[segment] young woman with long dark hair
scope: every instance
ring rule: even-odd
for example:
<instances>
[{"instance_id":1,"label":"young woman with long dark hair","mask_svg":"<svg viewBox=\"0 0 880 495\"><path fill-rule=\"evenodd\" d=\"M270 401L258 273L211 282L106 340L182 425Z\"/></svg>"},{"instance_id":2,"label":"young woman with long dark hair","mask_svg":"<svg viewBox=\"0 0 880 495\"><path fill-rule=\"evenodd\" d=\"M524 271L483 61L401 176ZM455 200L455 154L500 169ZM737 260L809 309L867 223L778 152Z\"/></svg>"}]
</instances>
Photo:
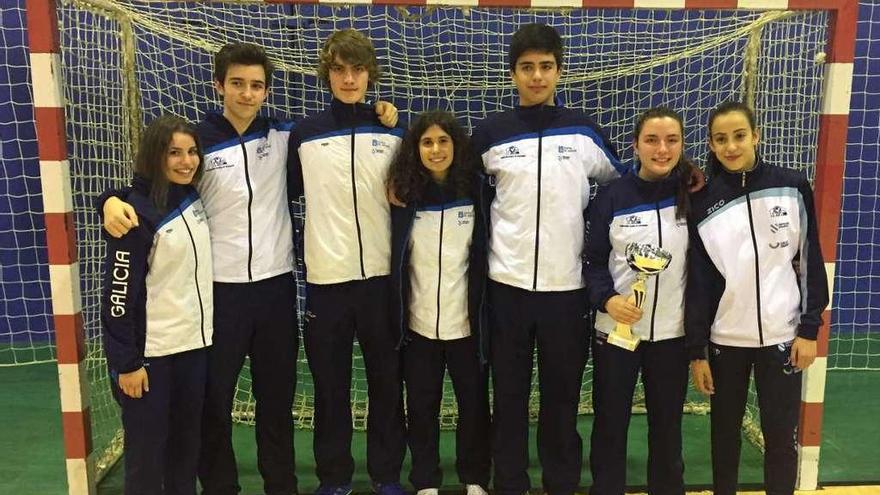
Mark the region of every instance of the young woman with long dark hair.
<instances>
[{"instance_id":1,"label":"young woman with long dark hair","mask_svg":"<svg viewBox=\"0 0 880 495\"><path fill-rule=\"evenodd\" d=\"M209 230L203 205L193 185L202 175L203 153L194 128L182 118L165 115L154 120L144 132L137 155L132 189L126 199L141 221L128 235L118 239L108 235L102 315L104 343L114 396L121 405L125 444L125 495L150 494L194 494L201 435L201 424L207 372L207 347L211 345L213 332L213 277Z\"/></svg>"},{"instance_id":2,"label":"young woman with long dark hair","mask_svg":"<svg viewBox=\"0 0 880 495\"><path fill-rule=\"evenodd\" d=\"M689 186L693 165L684 154L684 128L681 116L667 107L657 107L644 112L637 121L632 137L636 160L634 171L601 188L590 209L590 235L587 245L586 280L592 306L598 310L593 348L593 403L595 414L591 441L590 462L593 481L590 495L623 495L626 483L626 447L634 390L640 374L644 386L648 420L648 492L654 495L684 495L681 422L688 377L688 363L684 340L684 295L687 263L688 233L686 219L690 208ZM665 270L647 280L643 305L639 309L630 295L637 275L627 262L628 247L632 242L663 249L672 256ZM608 337L619 323L630 325L637 345L634 350L618 347Z\"/></svg>"}]
</instances>

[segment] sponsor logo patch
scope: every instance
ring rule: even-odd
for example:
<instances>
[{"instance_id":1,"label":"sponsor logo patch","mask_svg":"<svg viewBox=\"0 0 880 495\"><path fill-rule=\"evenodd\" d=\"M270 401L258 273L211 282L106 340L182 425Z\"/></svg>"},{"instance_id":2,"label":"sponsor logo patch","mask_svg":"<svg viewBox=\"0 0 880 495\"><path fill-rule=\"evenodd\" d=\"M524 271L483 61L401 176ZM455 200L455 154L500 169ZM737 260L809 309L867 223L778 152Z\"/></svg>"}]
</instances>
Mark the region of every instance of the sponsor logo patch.
<instances>
[{"instance_id":1,"label":"sponsor logo patch","mask_svg":"<svg viewBox=\"0 0 880 495\"><path fill-rule=\"evenodd\" d=\"M208 172L219 169L228 168L235 166L227 162L223 157L219 156L215 156L208 159L205 167L205 171Z\"/></svg>"},{"instance_id":2,"label":"sponsor logo patch","mask_svg":"<svg viewBox=\"0 0 880 495\"><path fill-rule=\"evenodd\" d=\"M643 222L641 217L637 215L629 215L622 218L620 224L621 228L629 228L648 227Z\"/></svg>"},{"instance_id":3,"label":"sponsor logo patch","mask_svg":"<svg viewBox=\"0 0 880 495\"><path fill-rule=\"evenodd\" d=\"M391 145L388 143L378 138L373 138L371 143L372 145L372 154L376 155L377 154L389 154L391 151Z\"/></svg>"},{"instance_id":4,"label":"sponsor logo patch","mask_svg":"<svg viewBox=\"0 0 880 495\"><path fill-rule=\"evenodd\" d=\"M725 200L721 199L713 205L709 207L706 211L707 215L711 214L719 209L725 205Z\"/></svg>"},{"instance_id":5,"label":"sponsor logo patch","mask_svg":"<svg viewBox=\"0 0 880 495\"><path fill-rule=\"evenodd\" d=\"M788 215L788 212L783 207L779 206L773 206L769 211L770 217L772 218L783 217Z\"/></svg>"},{"instance_id":6,"label":"sponsor logo patch","mask_svg":"<svg viewBox=\"0 0 880 495\"><path fill-rule=\"evenodd\" d=\"M459 211L457 217L457 225L460 226L466 225L470 225L472 220L474 216L474 211Z\"/></svg>"},{"instance_id":7,"label":"sponsor logo patch","mask_svg":"<svg viewBox=\"0 0 880 495\"><path fill-rule=\"evenodd\" d=\"M206 216L204 208L200 206L194 206L192 209L193 216L194 216L198 223L204 223L206 220Z\"/></svg>"},{"instance_id":8,"label":"sponsor logo patch","mask_svg":"<svg viewBox=\"0 0 880 495\"><path fill-rule=\"evenodd\" d=\"M775 234L785 229L789 228L790 224L788 220L788 213L786 209L780 206L775 206L769 209L770 225L770 229L771 233Z\"/></svg>"},{"instance_id":9,"label":"sponsor logo patch","mask_svg":"<svg viewBox=\"0 0 880 495\"><path fill-rule=\"evenodd\" d=\"M557 149L558 159L559 161L570 160L572 156L577 153L576 149L572 147L563 145L559 145Z\"/></svg>"},{"instance_id":10,"label":"sponsor logo patch","mask_svg":"<svg viewBox=\"0 0 880 495\"><path fill-rule=\"evenodd\" d=\"M259 146L258 146L256 151L258 159L262 159L266 158L269 154L271 149L271 145L268 140Z\"/></svg>"},{"instance_id":11,"label":"sponsor logo patch","mask_svg":"<svg viewBox=\"0 0 880 495\"><path fill-rule=\"evenodd\" d=\"M789 222L781 222L777 223L774 223L770 225L770 229L771 233L777 233L789 227Z\"/></svg>"},{"instance_id":12,"label":"sponsor logo patch","mask_svg":"<svg viewBox=\"0 0 880 495\"><path fill-rule=\"evenodd\" d=\"M518 158L526 157L521 153L520 149L514 145L510 145L504 149L503 155L502 155L501 159Z\"/></svg>"}]
</instances>

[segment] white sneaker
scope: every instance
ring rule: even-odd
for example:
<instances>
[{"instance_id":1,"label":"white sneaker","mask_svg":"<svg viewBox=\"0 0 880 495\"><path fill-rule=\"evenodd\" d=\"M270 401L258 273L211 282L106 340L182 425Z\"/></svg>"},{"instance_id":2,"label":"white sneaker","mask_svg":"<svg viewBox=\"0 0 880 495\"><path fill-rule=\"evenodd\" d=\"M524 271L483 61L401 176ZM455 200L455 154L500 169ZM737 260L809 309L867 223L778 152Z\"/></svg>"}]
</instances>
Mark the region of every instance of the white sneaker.
<instances>
[{"instance_id":1,"label":"white sneaker","mask_svg":"<svg viewBox=\"0 0 880 495\"><path fill-rule=\"evenodd\" d=\"M437 488L428 488L424 489L418 490L416 495L438 495L439 491Z\"/></svg>"},{"instance_id":2,"label":"white sneaker","mask_svg":"<svg viewBox=\"0 0 880 495\"><path fill-rule=\"evenodd\" d=\"M467 484L466 487L466 495L489 495L483 487L477 484Z\"/></svg>"}]
</instances>

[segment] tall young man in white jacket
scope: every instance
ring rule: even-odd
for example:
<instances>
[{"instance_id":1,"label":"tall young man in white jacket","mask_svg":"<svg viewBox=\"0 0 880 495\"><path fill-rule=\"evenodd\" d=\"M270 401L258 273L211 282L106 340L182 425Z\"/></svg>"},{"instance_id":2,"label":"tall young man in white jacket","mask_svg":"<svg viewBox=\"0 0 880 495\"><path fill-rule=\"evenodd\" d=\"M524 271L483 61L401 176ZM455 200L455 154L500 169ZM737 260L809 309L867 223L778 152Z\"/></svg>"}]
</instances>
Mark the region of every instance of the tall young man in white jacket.
<instances>
[{"instance_id":1,"label":"tall young man in white jacket","mask_svg":"<svg viewBox=\"0 0 880 495\"><path fill-rule=\"evenodd\" d=\"M538 422L538 451L543 470L543 488L549 495L571 495L579 486L582 461L582 441L576 430L577 410L589 343L588 301L582 271L586 211L592 182L604 183L618 177L623 170L613 146L585 112L555 104L555 89L562 73L563 53L562 39L553 27L531 23L520 28L513 36L509 50L510 75L518 91L519 107L486 118L473 132L473 144L489 175L494 176L494 190L484 195L490 202L489 281L491 359L494 393L494 436L495 492L501 495L520 495L530 489L528 474L528 408L534 348L537 343L540 387L540 410Z\"/></svg>"}]
</instances>

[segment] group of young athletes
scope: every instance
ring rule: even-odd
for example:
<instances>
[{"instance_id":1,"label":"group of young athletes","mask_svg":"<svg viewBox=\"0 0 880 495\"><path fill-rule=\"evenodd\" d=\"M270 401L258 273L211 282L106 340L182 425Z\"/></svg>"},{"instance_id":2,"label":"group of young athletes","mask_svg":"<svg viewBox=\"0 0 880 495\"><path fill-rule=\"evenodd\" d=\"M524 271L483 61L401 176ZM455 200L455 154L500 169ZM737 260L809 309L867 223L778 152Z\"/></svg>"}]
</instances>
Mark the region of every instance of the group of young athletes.
<instances>
[{"instance_id":1,"label":"group of young athletes","mask_svg":"<svg viewBox=\"0 0 880 495\"><path fill-rule=\"evenodd\" d=\"M403 495L399 474L408 444L413 464L409 479L418 495L436 495L443 482L439 462L439 414L445 371L449 371L457 401L456 472L468 495L500 494L521 495L529 490L528 412L534 355L537 347L540 399L537 440L544 493L573 494L580 485L583 445L576 428L582 378L592 345L594 418L589 459L595 495L625 492L627 434L635 384L641 374L648 413L648 492L659 495L684 493L681 420L689 367L697 389L711 396L711 448L715 494L736 493L741 427L751 372L754 368L765 445L765 481L768 495L793 494L801 374L816 356L816 336L828 295L809 182L800 173L768 164L758 152L759 132L752 110L738 102L713 109L706 127L711 152L705 178L685 155L682 117L668 107L653 108L640 115L631 138L636 163L624 167L602 129L581 110L565 107L554 96L563 67L563 41L553 27L529 23L514 33L509 46L510 74L520 99L517 108L489 116L469 134L451 113L431 110L418 115L408 128L397 122L397 108L387 103L366 105L365 94L381 76L372 42L354 29L331 34L321 51L317 74L334 95L329 108L295 123L258 115L270 87L273 67L262 48L241 42L225 45L215 57L214 85L224 108L195 126L177 117L160 116L143 132L131 187L105 193L99 202L108 236L103 321L106 353L125 433L125 494L195 494L197 477L205 495L236 494L240 490L232 441L231 413L237 378L248 355L255 399L258 466L266 495L296 494L292 410L298 348L295 263L303 261L307 296L302 339L315 386L314 450L320 495L349 495L354 468L350 400L353 339L362 349L368 382L367 469L378 495ZM636 273L627 265L626 247L634 242L661 247L672 255L668 268L648 281L641 309L628 298ZM633 351L612 345L608 337L618 323L630 324L642 343ZM304 196L305 221L301 231L288 209ZM603 185L591 202L590 187Z\"/></svg>"}]
</instances>

